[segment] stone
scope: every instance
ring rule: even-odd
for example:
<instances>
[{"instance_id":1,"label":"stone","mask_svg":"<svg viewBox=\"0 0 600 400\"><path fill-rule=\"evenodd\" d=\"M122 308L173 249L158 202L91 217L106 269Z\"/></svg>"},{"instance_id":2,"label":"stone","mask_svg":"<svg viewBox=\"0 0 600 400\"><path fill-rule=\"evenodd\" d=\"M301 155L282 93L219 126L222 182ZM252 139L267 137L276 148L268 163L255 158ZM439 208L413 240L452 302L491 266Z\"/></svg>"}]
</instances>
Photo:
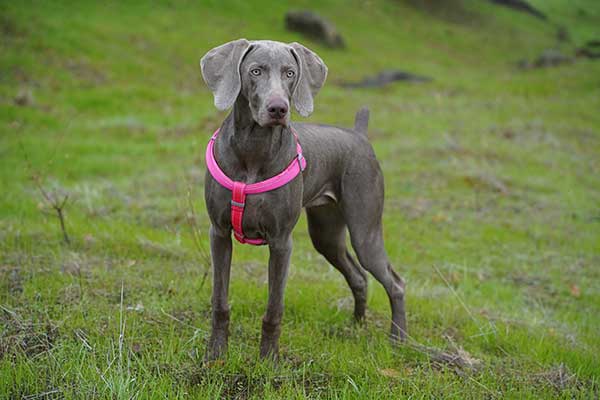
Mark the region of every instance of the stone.
<instances>
[{"instance_id":1,"label":"stone","mask_svg":"<svg viewBox=\"0 0 600 400\"><path fill-rule=\"evenodd\" d=\"M422 76L399 70L392 69L394 70L385 70L375 75L366 77L362 80L358 82L351 82L343 83L342 86L350 88L367 88L382 87L394 82L399 81L417 82L418 83L428 82L432 80L430 77Z\"/></svg>"},{"instance_id":2,"label":"stone","mask_svg":"<svg viewBox=\"0 0 600 400\"><path fill-rule=\"evenodd\" d=\"M345 48L345 42L333 24L319 15L311 11L304 10L302 11L290 11L286 13L285 20L285 25L288 30L301 33L312 39L320 42L331 48Z\"/></svg>"}]
</instances>

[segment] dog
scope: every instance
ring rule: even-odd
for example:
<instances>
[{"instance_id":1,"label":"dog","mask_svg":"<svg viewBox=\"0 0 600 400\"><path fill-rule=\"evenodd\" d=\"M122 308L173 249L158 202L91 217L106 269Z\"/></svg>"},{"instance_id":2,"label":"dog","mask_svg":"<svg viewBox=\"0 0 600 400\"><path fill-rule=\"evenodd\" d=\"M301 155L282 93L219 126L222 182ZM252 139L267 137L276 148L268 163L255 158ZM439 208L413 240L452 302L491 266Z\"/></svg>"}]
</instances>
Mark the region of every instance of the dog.
<instances>
[{"instance_id":1,"label":"dog","mask_svg":"<svg viewBox=\"0 0 600 400\"><path fill-rule=\"evenodd\" d=\"M236 239L244 243L269 245L268 276L268 303L262 322L260 357L278 357L279 340L284 304L284 293L292 250L292 231L305 207L310 237L315 248L334 267L342 273L352 291L354 299L354 316L358 321L364 317L367 297L367 270L385 288L391 307L390 339L395 342L404 340L407 332L404 300L405 282L392 268L385 249L382 233L382 217L384 198L384 184L382 172L367 137L368 109L362 109L357 113L354 129L316 124L290 122L291 106L304 118L312 113L315 96L326 80L328 70L324 62L316 53L296 42L288 44L269 40L250 41L241 38L211 49L200 61L203 79L212 92L216 108L220 110L232 109L209 144L206 160L211 162L205 181L205 201L211 225L209 233L213 273L212 304L212 330L206 353L207 360L222 358L227 350L229 323L228 293L232 252L232 229ZM260 188L262 183L275 181L287 171L283 184L262 192L250 192L249 188ZM358 259L358 263L346 248L346 231L350 234L351 243Z\"/></svg>"}]
</instances>

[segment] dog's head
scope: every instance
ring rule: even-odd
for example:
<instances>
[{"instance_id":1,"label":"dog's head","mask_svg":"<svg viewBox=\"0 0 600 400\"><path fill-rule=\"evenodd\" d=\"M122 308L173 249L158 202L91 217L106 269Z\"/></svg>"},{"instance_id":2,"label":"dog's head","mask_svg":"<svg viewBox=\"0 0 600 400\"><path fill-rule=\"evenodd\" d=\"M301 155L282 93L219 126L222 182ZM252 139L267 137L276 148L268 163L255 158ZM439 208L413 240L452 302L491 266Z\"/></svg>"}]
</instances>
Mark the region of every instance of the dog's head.
<instances>
[{"instance_id":1,"label":"dog's head","mask_svg":"<svg viewBox=\"0 0 600 400\"><path fill-rule=\"evenodd\" d=\"M318 55L302 45L296 42L288 44L268 40L254 41L239 39L222 45L209 51L200 61L203 78L213 93L215 106L220 110L225 110L233 106L238 96L243 96L243 100L248 102L254 121L261 126L289 125L290 117L290 102L301 116L309 116L313 110L313 98L325 82L327 74L327 67Z\"/></svg>"}]
</instances>

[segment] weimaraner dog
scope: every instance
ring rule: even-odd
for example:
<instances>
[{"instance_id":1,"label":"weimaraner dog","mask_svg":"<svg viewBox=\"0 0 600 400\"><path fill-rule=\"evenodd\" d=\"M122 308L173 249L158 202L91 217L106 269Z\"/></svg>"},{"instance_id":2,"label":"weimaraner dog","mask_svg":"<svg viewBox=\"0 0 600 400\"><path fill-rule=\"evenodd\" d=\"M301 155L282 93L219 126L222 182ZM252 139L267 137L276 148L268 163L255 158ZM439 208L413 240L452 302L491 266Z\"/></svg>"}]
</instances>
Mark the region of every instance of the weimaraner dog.
<instances>
[{"instance_id":1,"label":"weimaraner dog","mask_svg":"<svg viewBox=\"0 0 600 400\"><path fill-rule=\"evenodd\" d=\"M332 126L290 122L290 103L301 116L308 116L313 110L313 98L325 82L328 69L319 56L301 44L239 39L210 50L200 61L203 78L214 95L214 104L220 111L234 107L222 124L213 142L212 155L222 172L233 181L249 184L266 180L284 171L298 155L297 140L300 144L307 166L286 184L274 190L248 195L243 205L231 200L233 191L224 186L208 170L205 182L205 200L211 222L210 241L213 269L212 316L212 331L206 354L208 360L223 357L227 349L229 318L228 292L232 254L233 205L243 207L243 237L266 242L269 248L268 279L268 304L262 322L260 357L277 357L284 302L284 292L292 249L292 231L304 207L306 211L310 236L317 251L342 273L352 291L354 299L354 317L358 320L364 318L367 294L367 277L364 270L369 271L385 288L391 307L391 341L405 340L406 322L404 300L405 282L392 268L385 249L382 234L382 216L384 197L383 176L371 145L367 139L368 109L357 112L354 130ZM355 260L346 247L346 229L350 232L351 243L360 263Z\"/></svg>"}]
</instances>

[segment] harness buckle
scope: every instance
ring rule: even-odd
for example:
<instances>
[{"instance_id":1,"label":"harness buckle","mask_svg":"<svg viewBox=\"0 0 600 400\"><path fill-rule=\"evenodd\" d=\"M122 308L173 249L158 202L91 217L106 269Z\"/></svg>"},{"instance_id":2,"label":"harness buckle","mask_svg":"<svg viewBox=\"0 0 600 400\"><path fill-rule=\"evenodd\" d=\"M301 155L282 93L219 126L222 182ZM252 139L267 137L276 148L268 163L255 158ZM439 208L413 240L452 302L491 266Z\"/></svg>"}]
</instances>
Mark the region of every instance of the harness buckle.
<instances>
[{"instance_id":1,"label":"harness buckle","mask_svg":"<svg viewBox=\"0 0 600 400\"><path fill-rule=\"evenodd\" d=\"M241 203L233 200L231 200L231 205L239 208L245 208L245 202Z\"/></svg>"},{"instance_id":2,"label":"harness buckle","mask_svg":"<svg viewBox=\"0 0 600 400\"><path fill-rule=\"evenodd\" d=\"M303 172L305 168L302 164L302 161L304 158L302 154L303 153L298 153L296 157L298 162L299 167L301 172Z\"/></svg>"}]
</instances>

